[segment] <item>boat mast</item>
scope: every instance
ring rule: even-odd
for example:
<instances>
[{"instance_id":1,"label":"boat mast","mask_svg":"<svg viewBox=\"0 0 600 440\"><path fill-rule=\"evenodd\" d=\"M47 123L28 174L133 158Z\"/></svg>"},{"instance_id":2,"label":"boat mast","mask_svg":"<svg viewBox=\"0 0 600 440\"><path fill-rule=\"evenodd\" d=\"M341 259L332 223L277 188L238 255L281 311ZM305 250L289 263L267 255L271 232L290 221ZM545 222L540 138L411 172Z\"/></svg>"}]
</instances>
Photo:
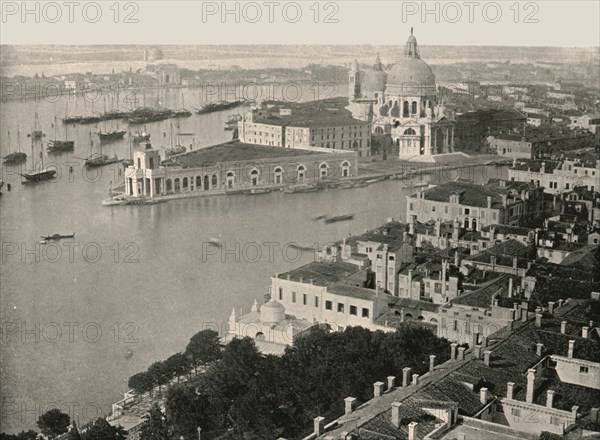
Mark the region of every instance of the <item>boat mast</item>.
<instances>
[{"instance_id":1,"label":"boat mast","mask_svg":"<svg viewBox=\"0 0 600 440\"><path fill-rule=\"evenodd\" d=\"M20 136L20 132L17 126L17 139L18 151L21 152ZM10 140L10 137L9 138Z\"/></svg>"},{"instance_id":2,"label":"boat mast","mask_svg":"<svg viewBox=\"0 0 600 440\"><path fill-rule=\"evenodd\" d=\"M8 153L10 156L11 152L11 138L10 131L8 131L7 134L8 140L7 138L8 146Z\"/></svg>"},{"instance_id":3,"label":"boat mast","mask_svg":"<svg viewBox=\"0 0 600 440\"><path fill-rule=\"evenodd\" d=\"M57 118L55 114L54 119L54 140L56 143L57 139Z\"/></svg>"}]
</instances>

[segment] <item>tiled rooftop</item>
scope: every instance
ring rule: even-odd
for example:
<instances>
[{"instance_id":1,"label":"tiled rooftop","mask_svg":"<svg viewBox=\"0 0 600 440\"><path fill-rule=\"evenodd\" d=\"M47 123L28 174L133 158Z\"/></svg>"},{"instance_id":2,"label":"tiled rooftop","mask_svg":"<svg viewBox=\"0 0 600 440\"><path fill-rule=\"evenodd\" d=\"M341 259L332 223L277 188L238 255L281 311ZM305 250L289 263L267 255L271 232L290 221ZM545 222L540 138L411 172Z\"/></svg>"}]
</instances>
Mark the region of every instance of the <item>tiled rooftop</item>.
<instances>
[{"instance_id":1,"label":"tiled rooftop","mask_svg":"<svg viewBox=\"0 0 600 440\"><path fill-rule=\"evenodd\" d=\"M487 283L479 289L459 296L451 300L451 304L482 308L491 308L493 295L497 293L502 296L508 292L509 280L511 276L505 274Z\"/></svg>"},{"instance_id":2,"label":"tiled rooftop","mask_svg":"<svg viewBox=\"0 0 600 440\"><path fill-rule=\"evenodd\" d=\"M315 285L326 286L340 282L349 276L359 271L358 267L350 263L338 262L313 261L303 266L299 267L278 275L279 279L286 279L288 275L291 281L309 283L311 279Z\"/></svg>"}]
</instances>

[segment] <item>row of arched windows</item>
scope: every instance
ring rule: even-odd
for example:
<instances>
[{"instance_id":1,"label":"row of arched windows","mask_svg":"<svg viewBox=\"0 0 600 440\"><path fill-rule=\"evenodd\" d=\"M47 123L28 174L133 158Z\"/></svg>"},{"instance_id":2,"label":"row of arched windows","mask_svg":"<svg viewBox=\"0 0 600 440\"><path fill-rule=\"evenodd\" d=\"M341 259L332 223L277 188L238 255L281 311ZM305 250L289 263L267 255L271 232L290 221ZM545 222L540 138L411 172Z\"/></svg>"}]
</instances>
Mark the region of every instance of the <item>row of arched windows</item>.
<instances>
[{"instance_id":1,"label":"row of arched windows","mask_svg":"<svg viewBox=\"0 0 600 440\"><path fill-rule=\"evenodd\" d=\"M203 176L187 177L179 178L179 177L172 179L168 177L165 181L165 189L167 193L173 192L178 193L183 191L206 190L214 189L218 187L218 178L215 173L211 176L207 175Z\"/></svg>"}]
</instances>

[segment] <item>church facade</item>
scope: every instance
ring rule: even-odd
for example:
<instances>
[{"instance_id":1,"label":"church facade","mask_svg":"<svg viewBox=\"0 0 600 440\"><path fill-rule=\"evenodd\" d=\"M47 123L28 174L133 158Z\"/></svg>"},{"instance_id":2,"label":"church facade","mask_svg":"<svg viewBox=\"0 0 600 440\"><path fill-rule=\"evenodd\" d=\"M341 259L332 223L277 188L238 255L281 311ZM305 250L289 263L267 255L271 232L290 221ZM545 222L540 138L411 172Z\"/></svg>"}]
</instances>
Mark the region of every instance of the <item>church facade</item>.
<instances>
[{"instance_id":1,"label":"church facade","mask_svg":"<svg viewBox=\"0 0 600 440\"><path fill-rule=\"evenodd\" d=\"M417 41L412 33L406 43L403 59L386 72L378 56L370 69L361 70L356 60L349 74L349 109L355 118L372 123L373 134L389 135L398 148L400 159L427 160L438 154L454 152L454 115L437 102L435 77L430 67L420 57Z\"/></svg>"}]
</instances>

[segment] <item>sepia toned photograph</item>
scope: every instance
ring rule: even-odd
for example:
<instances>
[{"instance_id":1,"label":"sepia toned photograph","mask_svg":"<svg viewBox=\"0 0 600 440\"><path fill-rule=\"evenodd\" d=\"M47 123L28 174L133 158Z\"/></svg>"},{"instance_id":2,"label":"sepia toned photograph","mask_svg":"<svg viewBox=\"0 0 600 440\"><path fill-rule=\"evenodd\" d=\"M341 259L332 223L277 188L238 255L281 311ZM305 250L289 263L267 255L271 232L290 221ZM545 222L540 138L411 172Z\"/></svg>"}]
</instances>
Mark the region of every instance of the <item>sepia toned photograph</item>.
<instances>
[{"instance_id":1,"label":"sepia toned photograph","mask_svg":"<svg viewBox=\"0 0 600 440\"><path fill-rule=\"evenodd\" d=\"M0 440L600 440L600 3L593 1L163 1L0 1Z\"/></svg>"}]
</instances>

